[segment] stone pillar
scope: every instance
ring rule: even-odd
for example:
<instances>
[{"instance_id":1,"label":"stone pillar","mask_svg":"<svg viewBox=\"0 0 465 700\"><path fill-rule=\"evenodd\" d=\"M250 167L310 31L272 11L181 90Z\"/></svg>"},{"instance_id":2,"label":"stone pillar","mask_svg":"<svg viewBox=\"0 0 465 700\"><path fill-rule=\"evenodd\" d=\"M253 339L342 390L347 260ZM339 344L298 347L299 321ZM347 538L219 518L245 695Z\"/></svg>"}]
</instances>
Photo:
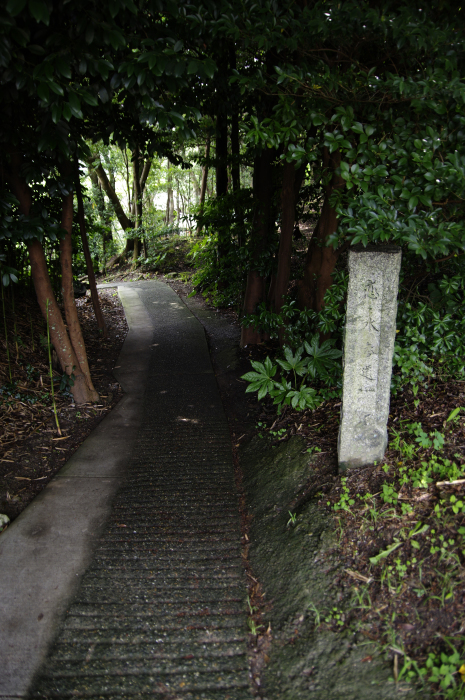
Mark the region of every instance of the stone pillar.
<instances>
[{"instance_id":1,"label":"stone pillar","mask_svg":"<svg viewBox=\"0 0 465 700\"><path fill-rule=\"evenodd\" d=\"M389 412L391 375L396 326L398 282L401 262L401 249L396 246L374 246L356 246L349 251L349 279L346 322L344 334L343 375L343 394L338 445L338 463L341 470L370 464L382 460L387 446L387 423Z\"/></svg>"}]
</instances>

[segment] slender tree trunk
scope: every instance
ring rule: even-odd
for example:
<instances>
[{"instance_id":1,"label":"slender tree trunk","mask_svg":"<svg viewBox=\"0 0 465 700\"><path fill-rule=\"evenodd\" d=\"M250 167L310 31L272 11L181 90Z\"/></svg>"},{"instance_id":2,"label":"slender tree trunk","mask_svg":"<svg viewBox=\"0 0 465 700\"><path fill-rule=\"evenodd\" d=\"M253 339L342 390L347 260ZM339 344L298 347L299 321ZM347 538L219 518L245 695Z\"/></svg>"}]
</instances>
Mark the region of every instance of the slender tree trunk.
<instances>
[{"instance_id":1,"label":"slender tree trunk","mask_svg":"<svg viewBox=\"0 0 465 700\"><path fill-rule=\"evenodd\" d=\"M217 197L226 195L228 190L228 169L227 165L228 155L228 129L227 116L221 109L217 117L216 128L216 193ZM227 254L228 246L228 242L225 237L224 233L218 235L218 245L217 249L219 259L223 258Z\"/></svg>"},{"instance_id":2,"label":"slender tree trunk","mask_svg":"<svg viewBox=\"0 0 465 700\"><path fill-rule=\"evenodd\" d=\"M201 190L199 182L193 171L190 171L190 174L191 180L193 184L194 200L197 206L200 202L200 196Z\"/></svg>"},{"instance_id":3,"label":"slender tree trunk","mask_svg":"<svg viewBox=\"0 0 465 700\"><path fill-rule=\"evenodd\" d=\"M174 217L175 212L174 203L174 192L172 188L170 191L170 201L171 199L170 208L170 219L169 223L173 224L174 223L175 215Z\"/></svg>"},{"instance_id":4,"label":"slender tree trunk","mask_svg":"<svg viewBox=\"0 0 465 700\"><path fill-rule=\"evenodd\" d=\"M170 224L172 220L172 179L171 164L169 160L167 162L168 173L167 171L167 200L165 220L166 225Z\"/></svg>"},{"instance_id":5,"label":"slender tree trunk","mask_svg":"<svg viewBox=\"0 0 465 700\"><path fill-rule=\"evenodd\" d=\"M233 191L236 192L240 190L240 152L239 129L239 102L240 98L237 89L236 92L236 101L232 108L231 125L231 151L232 157L231 174ZM229 52L229 63L231 71L236 70L236 50L234 45L232 45Z\"/></svg>"},{"instance_id":6,"label":"slender tree trunk","mask_svg":"<svg viewBox=\"0 0 465 700\"><path fill-rule=\"evenodd\" d=\"M207 186L208 175L209 167L208 163L210 155L211 138L208 134L205 147L205 164L202 169L202 178L201 183L199 204L201 209L203 208L205 201Z\"/></svg>"},{"instance_id":7,"label":"slender tree trunk","mask_svg":"<svg viewBox=\"0 0 465 700\"><path fill-rule=\"evenodd\" d=\"M231 121L231 142L232 162L231 171L233 192L238 192L240 189L240 153L239 130L239 121L236 109L233 113Z\"/></svg>"},{"instance_id":8,"label":"slender tree trunk","mask_svg":"<svg viewBox=\"0 0 465 700\"><path fill-rule=\"evenodd\" d=\"M97 290L95 276L91 257L88 242L82 195L81 183L80 182L78 161L76 160L75 174L76 184L76 191L78 206L78 215L80 230L87 270L93 306L99 330L101 331L103 337L107 338L107 332L105 322L101 308Z\"/></svg>"},{"instance_id":9,"label":"slender tree trunk","mask_svg":"<svg viewBox=\"0 0 465 700\"><path fill-rule=\"evenodd\" d=\"M71 390L76 403L79 404L88 402L92 400L92 395L68 334L50 282L44 250L40 241L35 238L27 242L27 246L31 268L31 274L40 308L45 319L49 318L51 341L55 349L63 371L70 376L74 370L75 380ZM20 175L20 156L18 152L10 150L11 162L11 182L13 191L19 202L20 213L28 217L32 203L32 198L30 188Z\"/></svg>"},{"instance_id":10,"label":"slender tree trunk","mask_svg":"<svg viewBox=\"0 0 465 700\"><path fill-rule=\"evenodd\" d=\"M253 184L255 208L253 227L253 235L255 239L254 252L254 257L257 263L268 241L272 222L272 209L273 163L276 153L275 149L265 149L257 156L254 166L254 173ZM252 268L248 274L243 309L243 315L255 313L259 304L266 298L266 278L262 276L258 270ZM242 327L241 336L241 346L260 343L268 337L252 326Z\"/></svg>"},{"instance_id":11,"label":"slender tree trunk","mask_svg":"<svg viewBox=\"0 0 465 700\"><path fill-rule=\"evenodd\" d=\"M138 145L136 145L133 155L133 174L134 194L134 198L133 202L135 218L134 225L135 230L137 231L141 228L142 211L141 192L140 183L139 162L140 154ZM140 253L141 242L139 235L134 239L133 262L133 266L136 266Z\"/></svg>"},{"instance_id":12,"label":"slender tree trunk","mask_svg":"<svg viewBox=\"0 0 465 700\"><path fill-rule=\"evenodd\" d=\"M112 188L106 173L101 163L98 163L94 168L103 189L112 203L114 208L115 213L121 226L124 231L134 228L134 226L130 219L125 214L121 204L117 195L113 188ZM90 162L92 168L92 159Z\"/></svg>"},{"instance_id":13,"label":"slender tree trunk","mask_svg":"<svg viewBox=\"0 0 465 700\"><path fill-rule=\"evenodd\" d=\"M205 202L206 197L208 180L209 164L210 150L211 140L210 134L207 135L205 150L205 161L204 165L202 169L202 174L200 190L199 199L199 206L200 214L202 214ZM196 235L200 237L202 230L202 226L199 225L197 228Z\"/></svg>"},{"instance_id":14,"label":"slender tree trunk","mask_svg":"<svg viewBox=\"0 0 465 700\"><path fill-rule=\"evenodd\" d=\"M306 163L300 166L296 172L294 163L285 163L283 169L283 177L281 193L281 224L280 241L278 253L278 264L276 273L273 277L272 287L269 294L270 303L273 310L278 314L283 304L283 296L287 293L290 277L293 233L295 222L295 209L301 185L305 175Z\"/></svg>"},{"instance_id":15,"label":"slender tree trunk","mask_svg":"<svg viewBox=\"0 0 465 700\"><path fill-rule=\"evenodd\" d=\"M36 238L27 244L31 268L31 274L36 292L39 305L45 319L48 313L51 341L56 352L63 371L69 376L74 375L74 384L71 389L75 402L79 404L90 402L92 398L85 377L70 341L61 313L56 301L48 273L44 251L40 242Z\"/></svg>"},{"instance_id":16,"label":"slender tree trunk","mask_svg":"<svg viewBox=\"0 0 465 700\"><path fill-rule=\"evenodd\" d=\"M322 211L310 242L306 257L304 277L298 284L298 302L300 308L308 308L318 312L324 307L324 295L333 282L332 275L339 257L344 248L335 249L331 246L327 246L326 242L329 236L336 231L338 223L336 211L330 204L330 196L335 189L344 187L344 180L335 172L340 165L341 157L339 150L331 154L325 146L323 154L323 165L333 173L331 181L324 187L325 195Z\"/></svg>"},{"instance_id":17,"label":"slender tree trunk","mask_svg":"<svg viewBox=\"0 0 465 700\"><path fill-rule=\"evenodd\" d=\"M227 160L228 130L227 115L223 113L223 109L219 111L216 122L216 191L217 197L227 194L228 182Z\"/></svg>"},{"instance_id":18,"label":"slender tree trunk","mask_svg":"<svg viewBox=\"0 0 465 700\"><path fill-rule=\"evenodd\" d=\"M152 159L147 159L144 163L141 175L140 176L140 191L141 195L142 195L145 189L146 182L151 169L152 161Z\"/></svg>"},{"instance_id":19,"label":"slender tree trunk","mask_svg":"<svg viewBox=\"0 0 465 700\"><path fill-rule=\"evenodd\" d=\"M73 195L71 191L63 200L61 227L66 231L66 235L60 242L60 257L62 276L62 291L65 314L68 327L68 331L72 346L78 361L78 365L84 375L89 392L90 401L98 401L99 397L92 383L84 342L76 308L73 285L72 260L72 231L73 209Z\"/></svg>"}]
</instances>

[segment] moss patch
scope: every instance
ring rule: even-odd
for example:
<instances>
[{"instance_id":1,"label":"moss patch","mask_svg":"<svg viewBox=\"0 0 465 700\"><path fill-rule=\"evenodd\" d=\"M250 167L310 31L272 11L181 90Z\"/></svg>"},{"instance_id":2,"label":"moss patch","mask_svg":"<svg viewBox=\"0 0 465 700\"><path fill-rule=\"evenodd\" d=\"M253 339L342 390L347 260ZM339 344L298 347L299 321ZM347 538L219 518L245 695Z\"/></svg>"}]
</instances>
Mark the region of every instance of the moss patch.
<instances>
[{"instance_id":1,"label":"moss patch","mask_svg":"<svg viewBox=\"0 0 465 700\"><path fill-rule=\"evenodd\" d=\"M289 507L312 475L311 457L305 451L305 440L295 437L274 449L263 439L256 437L240 453L248 508L253 517L250 529L250 561L263 586L270 609L265 618L271 624L273 639L269 662L262 675L263 697L269 700L340 700L384 700L419 697L413 688L400 683L397 688L393 681L391 665L382 658L375 646L355 631L345 630L335 632L323 625L317 628L318 614L322 620L336 608L342 616L348 603L334 585L335 574L340 566L337 554L337 536L333 519L319 507L315 499L307 501L300 507L294 523L290 523Z\"/></svg>"}]
</instances>

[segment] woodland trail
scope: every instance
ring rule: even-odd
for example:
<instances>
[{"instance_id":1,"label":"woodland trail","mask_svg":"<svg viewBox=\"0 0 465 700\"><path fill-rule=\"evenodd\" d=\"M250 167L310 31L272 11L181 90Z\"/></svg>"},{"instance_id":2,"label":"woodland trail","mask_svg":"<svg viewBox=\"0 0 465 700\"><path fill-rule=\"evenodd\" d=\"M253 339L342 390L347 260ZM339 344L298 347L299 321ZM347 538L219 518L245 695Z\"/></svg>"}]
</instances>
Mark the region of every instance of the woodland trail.
<instances>
[{"instance_id":1,"label":"woodland trail","mask_svg":"<svg viewBox=\"0 0 465 700\"><path fill-rule=\"evenodd\" d=\"M144 396L138 411L140 428L134 431L132 447L120 466L118 489L97 536L85 545L92 550L72 598L60 603L62 610L53 629L55 640L31 687L25 691L0 691L0 698L13 697L44 698L96 698L141 699L159 697L168 700L241 700L250 697L246 643L245 581L241 560L239 511L234 479L230 437L208 351L204 329L175 293L160 281L124 285L123 304L129 294L132 314L150 320L151 332L144 331L142 340L136 340L129 315L130 333L123 349L118 378L126 389L135 371Z\"/></svg>"}]
</instances>

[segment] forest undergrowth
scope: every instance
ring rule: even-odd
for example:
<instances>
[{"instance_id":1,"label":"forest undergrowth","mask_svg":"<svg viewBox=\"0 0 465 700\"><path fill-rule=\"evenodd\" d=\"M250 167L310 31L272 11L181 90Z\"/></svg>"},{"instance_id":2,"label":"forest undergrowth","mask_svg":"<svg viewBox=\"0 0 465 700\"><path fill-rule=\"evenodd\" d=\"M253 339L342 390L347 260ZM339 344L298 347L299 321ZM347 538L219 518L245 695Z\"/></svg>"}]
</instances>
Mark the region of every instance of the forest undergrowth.
<instances>
[{"instance_id":1,"label":"forest undergrowth","mask_svg":"<svg viewBox=\"0 0 465 700\"><path fill-rule=\"evenodd\" d=\"M0 512L4 517L0 523L0 533L8 524L8 520L13 521L45 486L98 423L121 398L122 392L111 371L115 365L127 331L127 324L122 307L115 289L99 290L100 303L106 320L108 337L104 339L99 332L89 296L79 298L76 302L94 384L100 396L100 402L93 404L76 405L56 361L52 353L52 371L54 390L52 397L47 341L47 329L34 295L24 292L20 295L11 285L5 293L5 314L0 331Z\"/></svg>"},{"instance_id":2,"label":"forest undergrowth","mask_svg":"<svg viewBox=\"0 0 465 700\"><path fill-rule=\"evenodd\" d=\"M378 464L337 473L337 441L341 399L329 399L314 409L299 411L286 405L279 416L270 396L263 398L255 433L277 445L295 435L304 437L314 469L312 477L289 505L290 527L298 526L300 514L310 500L317 499L319 506L333 514L338 535L337 553L342 565L337 583L344 595L340 607L329 610L310 610L316 626L335 630L358 629L369 640L376 641L392 661L394 681L408 680L432 691L434 696L451 700L465 697L465 568L465 381L437 378L414 392L407 386L392 397L388 424L389 444L384 459ZM276 347L270 344L244 351L255 363L276 352Z\"/></svg>"}]
</instances>

